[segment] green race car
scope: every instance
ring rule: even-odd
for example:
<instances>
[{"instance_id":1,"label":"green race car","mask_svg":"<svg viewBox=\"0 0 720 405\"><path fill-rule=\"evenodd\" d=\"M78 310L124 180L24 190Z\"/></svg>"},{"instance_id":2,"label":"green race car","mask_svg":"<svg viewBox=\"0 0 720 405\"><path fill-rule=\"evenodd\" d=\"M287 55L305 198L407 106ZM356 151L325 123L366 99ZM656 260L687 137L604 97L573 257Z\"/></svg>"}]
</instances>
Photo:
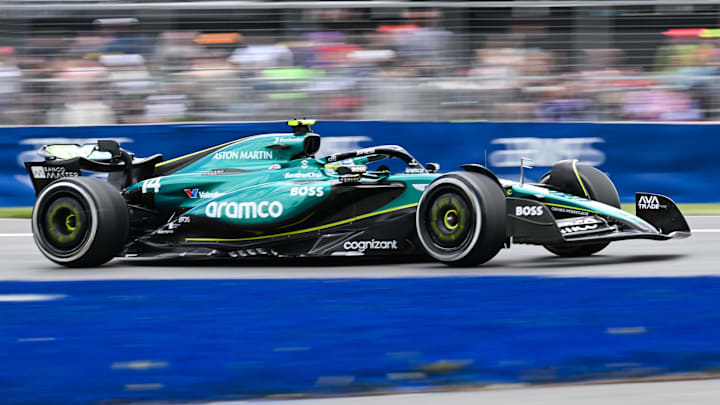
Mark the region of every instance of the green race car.
<instances>
[{"instance_id":1,"label":"green race car","mask_svg":"<svg viewBox=\"0 0 720 405\"><path fill-rule=\"evenodd\" d=\"M452 266L473 266L489 261L504 247L517 243L541 245L560 256L585 256L598 252L613 241L639 238L661 240L690 236L690 228L673 202L660 194L636 193L637 216L621 211L617 189L603 172L572 160L559 162L535 184L498 179L488 168L475 164L464 164L461 171L440 174L436 163L420 164L402 146L386 145L317 157L321 138L311 131L312 120L292 120L292 133L265 134L240 139L165 161L160 154L138 159L109 139L86 145L48 145L39 150L45 161L25 163L37 193L32 219L33 238L41 252L53 262L69 267L97 266L119 256L230 258L356 256L427 256ZM385 159L394 159L405 167L398 173L391 171ZM85 172L107 173L107 180L81 175Z\"/></svg>"}]
</instances>

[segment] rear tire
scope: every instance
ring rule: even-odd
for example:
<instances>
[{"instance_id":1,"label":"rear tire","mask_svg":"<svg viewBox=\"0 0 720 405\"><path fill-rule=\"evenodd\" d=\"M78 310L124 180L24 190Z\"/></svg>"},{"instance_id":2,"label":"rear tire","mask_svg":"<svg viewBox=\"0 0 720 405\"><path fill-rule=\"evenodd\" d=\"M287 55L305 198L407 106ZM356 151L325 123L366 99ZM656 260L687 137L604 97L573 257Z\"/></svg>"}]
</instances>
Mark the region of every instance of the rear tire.
<instances>
[{"instance_id":1,"label":"rear tire","mask_svg":"<svg viewBox=\"0 0 720 405\"><path fill-rule=\"evenodd\" d=\"M121 252L127 239L129 230L129 216L126 202L117 189L99 179L87 177L72 177L57 180L44 188L38 197L32 213L32 229L35 242L40 251L49 259L55 263L69 267L86 267L97 266L107 262Z\"/></svg>"},{"instance_id":2,"label":"rear tire","mask_svg":"<svg viewBox=\"0 0 720 405\"><path fill-rule=\"evenodd\" d=\"M501 186L492 179L483 174L470 172L455 172L440 177L431 183L423 194L419 202L416 215L416 226L419 239L426 252L435 259L451 266L472 266L484 263L493 258L503 246L505 239L506 200Z\"/></svg>"},{"instance_id":3,"label":"rear tire","mask_svg":"<svg viewBox=\"0 0 720 405\"><path fill-rule=\"evenodd\" d=\"M578 174L582 181L584 188L588 195L584 195L573 190L564 190L562 186L558 187L563 192L594 200L617 208L621 208L618 192L609 177L599 170L591 166L577 164ZM566 247L558 246L543 246L549 251L561 257L583 257L592 255L602 250L608 246L609 242ZM554 184L551 177L552 172L548 172L540 179L539 183L559 186L559 184ZM572 173L573 178L576 173Z\"/></svg>"}]
</instances>

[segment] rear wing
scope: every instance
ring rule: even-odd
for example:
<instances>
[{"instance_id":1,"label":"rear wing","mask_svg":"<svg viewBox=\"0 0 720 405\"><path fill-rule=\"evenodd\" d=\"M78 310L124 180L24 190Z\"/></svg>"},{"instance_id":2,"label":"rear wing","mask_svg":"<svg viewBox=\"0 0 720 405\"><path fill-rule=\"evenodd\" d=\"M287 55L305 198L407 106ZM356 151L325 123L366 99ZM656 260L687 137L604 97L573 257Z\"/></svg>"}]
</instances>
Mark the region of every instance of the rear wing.
<instances>
[{"instance_id":1,"label":"rear wing","mask_svg":"<svg viewBox=\"0 0 720 405\"><path fill-rule=\"evenodd\" d=\"M31 180L37 196L47 185L60 178L81 176L83 172L108 173L108 183L121 189L142 180L153 177L155 165L162 161L162 155L158 154L145 158L135 159L133 154L122 149L118 143L112 140L100 140L96 143L79 145L75 144L67 144L45 145L37 153L46 159L40 162L26 162L25 166Z\"/></svg>"}]
</instances>

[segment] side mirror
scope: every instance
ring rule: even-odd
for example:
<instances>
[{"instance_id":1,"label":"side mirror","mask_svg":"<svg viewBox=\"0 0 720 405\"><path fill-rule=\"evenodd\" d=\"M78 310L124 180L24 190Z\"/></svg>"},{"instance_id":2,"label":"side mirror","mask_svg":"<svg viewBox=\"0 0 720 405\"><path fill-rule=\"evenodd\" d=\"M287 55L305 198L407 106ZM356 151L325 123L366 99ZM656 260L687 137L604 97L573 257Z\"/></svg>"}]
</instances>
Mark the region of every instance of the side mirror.
<instances>
[{"instance_id":1,"label":"side mirror","mask_svg":"<svg viewBox=\"0 0 720 405\"><path fill-rule=\"evenodd\" d=\"M106 140L98 140L97 142L98 150L104 152L110 152L114 158L120 155L120 145L116 141L112 140L104 139Z\"/></svg>"},{"instance_id":2,"label":"side mirror","mask_svg":"<svg viewBox=\"0 0 720 405\"><path fill-rule=\"evenodd\" d=\"M431 163L426 163L425 168L426 168L428 172L433 173L437 172L440 168L440 167L439 163L429 162Z\"/></svg>"},{"instance_id":3,"label":"side mirror","mask_svg":"<svg viewBox=\"0 0 720 405\"><path fill-rule=\"evenodd\" d=\"M314 156L317 151L319 150L321 142L320 136L315 134L308 134L305 138L303 145L303 155L310 157Z\"/></svg>"}]
</instances>

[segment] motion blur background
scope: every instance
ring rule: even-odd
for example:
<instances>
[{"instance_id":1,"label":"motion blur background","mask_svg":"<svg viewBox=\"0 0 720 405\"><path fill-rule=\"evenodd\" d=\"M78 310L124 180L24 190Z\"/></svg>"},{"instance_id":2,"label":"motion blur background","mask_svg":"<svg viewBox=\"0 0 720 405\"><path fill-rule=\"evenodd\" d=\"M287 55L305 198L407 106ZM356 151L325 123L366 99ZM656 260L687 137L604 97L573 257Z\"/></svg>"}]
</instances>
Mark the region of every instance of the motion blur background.
<instances>
[{"instance_id":1,"label":"motion blur background","mask_svg":"<svg viewBox=\"0 0 720 405\"><path fill-rule=\"evenodd\" d=\"M89 143L112 137L140 157L162 152L167 159L252 134L289 131L283 121L293 117L316 118L325 154L381 144L402 144L421 162L435 161L450 172L462 163L484 163L501 178L518 179L521 158L531 158L535 168L524 175L535 180L561 159L576 159L610 174L624 202L635 202L635 190L662 193L681 203L719 203L717 151L720 145L720 4L717 0L541 1L264 1L0 0L0 215L29 216L35 197L24 162L41 159L36 152L43 144ZM223 400L266 397L399 391L514 383L539 384L634 378L717 378L720 367L720 281L717 263L720 223L716 217L690 218L694 235L685 241L618 243L594 258L555 259L539 247L515 246L485 267L452 270L429 263L280 267L230 264L173 266L117 260L104 268L66 271L53 266L35 250L28 220L0 220L0 404L74 404ZM666 403L717 403L718 379L703 392L684 386L651 386L639 398L617 395L608 386L563 397L576 403L661 403L656 397L668 392Z\"/></svg>"},{"instance_id":2,"label":"motion blur background","mask_svg":"<svg viewBox=\"0 0 720 405\"><path fill-rule=\"evenodd\" d=\"M484 2L354 1L283 2L273 1L174 2L95 0L52 2L44 0L0 1L0 125L65 125L126 124L191 121L255 121L287 119L289 112L323 120L363 120L428 121L471 120L514 121L706 121L720 118L720 6L713 1L488 1Z\"/></svg>"}]
</instances>

